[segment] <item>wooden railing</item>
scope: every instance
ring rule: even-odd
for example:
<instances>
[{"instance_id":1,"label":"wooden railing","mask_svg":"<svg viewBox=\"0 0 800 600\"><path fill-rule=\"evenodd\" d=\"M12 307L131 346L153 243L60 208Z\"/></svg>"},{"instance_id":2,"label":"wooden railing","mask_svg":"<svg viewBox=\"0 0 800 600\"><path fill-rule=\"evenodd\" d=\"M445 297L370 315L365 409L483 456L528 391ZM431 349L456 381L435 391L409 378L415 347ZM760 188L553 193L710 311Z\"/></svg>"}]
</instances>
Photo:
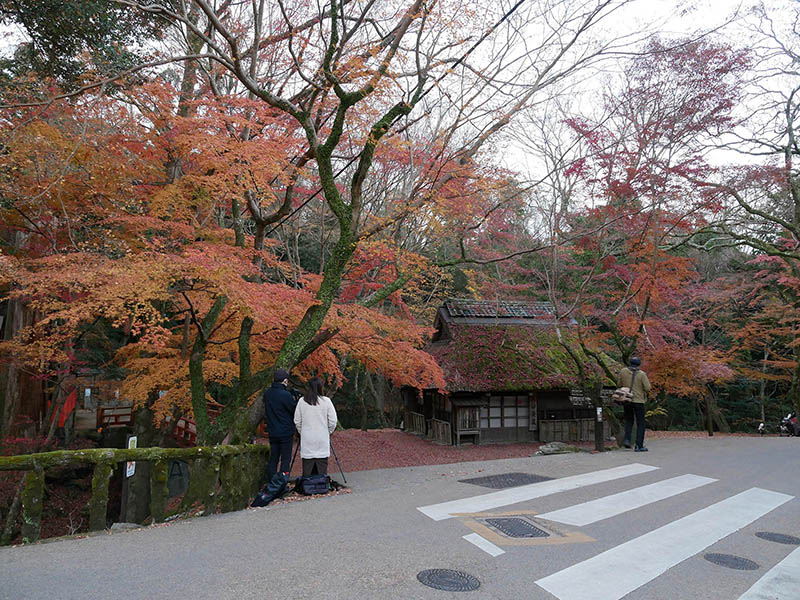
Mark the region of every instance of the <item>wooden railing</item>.
<instances>
[{"instance_id":1,"label":"wooden railing","mask_svg":"<svg viewBox=\"0 0 800 600\"><path fill-rule=\"evenodd\" d=\"M424 435L426 432L425 419L423 414L412 412L408 412L406 421L407 423L406 428L408 432Z\"/></svg>"},{"instance_id":2,"label":"wooden railing","mask_svg":"<svg viewBox=\"0 0 800 600\"><path fill-rule=\"evenodd\" d=\"M179 417L172 432L172 437L180 446L196 446L197 430L195 422L184 417Z\"/></svg>"},{"instance_id":3,"label":"wooden railing","mask_svg":"<svg viewBox=\"0 0 800 600\"><path fill-rule=\"evenodd\" d=\"M157 448L68 450L24 455L0 457L0 471L25 471L22 499L22 516L21 535L23 543L36 542L40 536L46 468L94 464L89 507L89 530L104 530L108 525L106 516L109 496L109 482L114 469L118 463L133 461L146 461L152 463L150 474L150 511L153 524L165 521L168 496L168 465L170 460L192 461L192 479L189 491L195 490L196 497L203 507L203 515L215 514L218 508L223 512L244 509L256 492L269 452L269 447L257 445L182 448Z\"/></svg>"},{"instance_id":4,"label":"wooden railing","mask_svg":"<svg viewBox=\"0 0 800 600\"><path fill-rule=\"evenodd\" d=\"M449 422L436 419L430 419L431 429L431 439L436 443L447 445L452 445L451 426Z\"/></svg>"}]
</instances>

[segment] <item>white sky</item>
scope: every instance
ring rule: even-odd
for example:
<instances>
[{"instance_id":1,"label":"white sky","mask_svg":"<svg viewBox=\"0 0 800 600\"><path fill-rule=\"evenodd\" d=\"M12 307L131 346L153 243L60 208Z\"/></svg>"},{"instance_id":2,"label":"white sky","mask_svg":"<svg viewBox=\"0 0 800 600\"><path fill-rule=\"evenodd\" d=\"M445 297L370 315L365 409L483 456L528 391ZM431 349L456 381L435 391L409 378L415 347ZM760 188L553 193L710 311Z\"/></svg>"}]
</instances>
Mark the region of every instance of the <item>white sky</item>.
<instances>
[{"instance_id":1,"label":"white sky","mask_svg":"<svg viewBox=\"0 0 800 600\"><path fill-rule=\"evenodd\" d=\"M753 9L761 5L774 20L785 23L794 16L793 8L800 8L800 0L636 0L624 8L606 25L605 32L608 36L628 34L632 30L656 30L663 39L693 36L705 32L713 31L712 35L722 39L735 46L739 45L746 48L753 37L747 26L755 23ZM535 179L537 173L541 173L542 165L540 157L527 151L517 143L511 142L503 148L506 167L528 175L530 179ZM590 114L602 92L609 75L605 72L601 77L583 81L570 97L571 107L577 113ZM742 156L731 150L718 152L709 159L720 164L740 161Z\"/></svg>"}]
</instances>

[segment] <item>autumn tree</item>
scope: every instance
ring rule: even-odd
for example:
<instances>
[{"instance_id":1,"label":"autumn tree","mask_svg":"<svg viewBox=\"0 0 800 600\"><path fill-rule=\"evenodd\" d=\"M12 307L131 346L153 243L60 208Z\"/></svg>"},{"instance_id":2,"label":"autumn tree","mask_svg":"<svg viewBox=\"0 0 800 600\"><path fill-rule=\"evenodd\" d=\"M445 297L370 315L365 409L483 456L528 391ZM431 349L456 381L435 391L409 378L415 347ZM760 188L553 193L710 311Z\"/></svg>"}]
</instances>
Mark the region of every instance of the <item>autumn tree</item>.
<instances>
[{"instance_id":1,"label":"autumn tree","mask_svg":"<svg viewBox=\"0 0 800 600\"><path fill-rule=\"evenodd\" d=\"M33 264L15 263L15 297L23 298L25 287L36 290L54 316L49 321L75 323L66 300L103 309L107 318L134 331L130 346L119 356L130 368L149 373L150 394L165 371L154 369L160 352L175 361L199 425L211 440L236 421L234 440L248 437L243 408L277 366L290 368L317 357L316 368L336 373L330 348L357 348L359 320L369 326L360 333L369 340L417 343L419 330L397 333L398 318L408 315L398 291L447 266L502 260L473 256L492 231L501 231L519 196L511 179L488 161L495 138L523 108L620 47L620 40L601 41L594 30L628 3L621 1L498 5L487 11L479 2L330 3L318 8L304 3L228 3L212 6L203 0L178 5L117 0L117 6L168 25L181 44L165 43L137 73L169 63L183 66L170 85L122 86L115 99L130 107L147 135L129 137L131 156L148 156L145 176L132 179L135 202L119 200L124 210L105 217L124 257L101 252L89 262L100 273L135 280L152 260L154 272L139 286L146 296L140 304L118 297L107 307L106 295L114 292L102 278L88 281L79 277L82 255L50 260L50 268L65 272L65 292L53 298ZM315 278L300 261L297 229L293 238L283 233L297 223L307 223L313 209L320 213L322 243ZM226 386L230 411L217 427L205 415L209 384ZM436 373L416 354L421 369L389 366L396 353L383 355L387 372L405 374L397 380L429 385ZM426 244L455 226L459 237L437 256L423 256ZM8 102L8 110L30 110L22 122L48 102ZM351 355L377 369L366 346ZM282 249L268 240L282 235ZM274 299L284 312L272 312Z\"/></svg>"},{"instance_id":2,"label":"autumn tree","mask_svg":"<svg viewBox=\"0 0 800 600\"><path fill-rule=\"evenodd\" d=\"M706 186L709 194L716 194L725 209L705 231L712 233L697 241L698 246L708 249L736 245L750 248L755 258L760 256L786 274L773 282L782 289L775 291L797 308L798 302L794 282L800 274L798 243L800 239L800 183L796 161L800 151L796 140L800 85L797 63L800 52L800 39L798 32L800 9L797 2L792 2L789 13L773 13L763 7L753 12L748 23L748 33L754 41L753 48L755 68L742 89L753 90L743 98L741 126L719 142L722 147L743 154L741 165L734 160L729 161L729 167L711 177L696 177L697 184ZM789 397L796 410L800 409L800 358L796 344L792 343L794 370Z\"/></svg>"},{"instance_id":3,"label":"autumn tree","mask_svg":"<svg viewBox=\"0 0 800 600\"><path fill-rule=\"evenodd\" d=\"M213 184L203 179L213 168L200 157L184 165L187 174L173 184L144 183L142 178L160 178L167 153L160 128L154 126L150 140L137 135L142 116L126 109L126 104L103 99L102 104L91 104L77 113L61 102L53 106L49 123L41 117L23 126L13 123L3 171L9 173L5 224L26 238L3 263L2 280L9 301L43 317L16 330L14 338L2 346L4 356L14 357L14 362L44 375L67 374L77 361L71 349L85 333L102 321L126 332L127 339L116 358L129 374L122 392L140 406L152 405L157 423L177 414L194 414L203 440L220 441L243 406L236 392L250 364L263 365L273 361L282 341L312 303L320 277L301 271L297 287L264 280L264 273L286 269L269 250L244 250L235 245L233 232L217 223L218 202L214 195L201 193ZM340 374L334 354L345 352L399 384L440 386L438 367L419 349L424 331L406 321L356 306L339 305L328 316L337 338L305 359L301 372L325 371L335 383ZM233 390L223 398L225 409L214 424L208 419L206 401L219 402L207 392L214 386ZM176 95L150 85L134 94L140 108ZM196 135L197 122L191 121L190 128L176 137ZM220 190L235 189L225 178L216 182ZM25 123L27 115L16 115Z\"/></svg>"},{"instance_id":4,"label":"autumn tree","mask_svg":"<svg viewBox=\"0 0 800 600\"><path fill-rule=\"evenodd\" d=\"M616 380L606 355L626 364L632 354L641 354L657 391L703 398L706 412L720 415L709 400L714 383L731 376L721 353L698 338L696 308L701 308L701 284L690 258L679 249L688 235L696 231L719 208L714 198L693 182L695 176L713 171L703 156L710 140L733 125L731 110L736 99L736 79L747 66L744 54L708 41L652 41L627 66L619 82L609 83L603 115L592 119L570 115L565 106L551 105L547 115L562 114L562 119L532 120L542 136L528 144L545 159L544 182L532 196L543 235L538 239L549 249L527 263L531 291L549 299L557 309L557 331L577 331L577 337L561 334L562 343L572 355L580 372L586 368L585 356L593 357L595 366L604 369L610 385Z\"/></svg>"},{"instance_id":5,"label":"autumn tree","mask_svg":"<svg viewBox=\"0 0 800 600\"><path fill-rule=\"evenodd\" d=\"M579 42L595 24L615 10L620 4L605 1L589 6L555 5L546 11L547 27L562 33L560 38L547 38L517 62L504 62L531 13L523 14L516 5L503 14L489 14L463 23L452 15L477 16L472 5L458 3L361 5L333 2L321 9L284 5L267 7L259 4L249 13L244 7L216 9L201 1L190 4L202 12L199 22L165 4L120 3L174 23L202 40L209 71L235 80L253 100L266 104L303 143L292 155L285 176L270 188L256 187L245 192L249 213L256 226L255 243L259 244L264 230L289 212L301 176L317 181L327 209L335 218L336 228L313 304L283 342L274 366L291 367L333 334L323 326L355 249L389 227L435 203L446 186L463 178L487 141L539 91L567 76L579 65L592 61L606 49L602 46L588 47ZM375 158L395 132L412 127L418 117L430 110L440 111L444 123L431 132L434 154L425 156L412 186L377 213L370 213L366 195ZM534 75L511 99L498 95L491 83L502 78L504 69L520 75L535 66ZM502 23L509 38L492 52L469 53L471 48ZM246 398L269 380L272 367L252 373L241 386ZM378 304L398 288L406 278L398 277L363 300L368 305ZM451 87L445 76L460 64L458 89ZM499 110L499 117L490 114L489 107Z\"/></svg>"}]
</instances>

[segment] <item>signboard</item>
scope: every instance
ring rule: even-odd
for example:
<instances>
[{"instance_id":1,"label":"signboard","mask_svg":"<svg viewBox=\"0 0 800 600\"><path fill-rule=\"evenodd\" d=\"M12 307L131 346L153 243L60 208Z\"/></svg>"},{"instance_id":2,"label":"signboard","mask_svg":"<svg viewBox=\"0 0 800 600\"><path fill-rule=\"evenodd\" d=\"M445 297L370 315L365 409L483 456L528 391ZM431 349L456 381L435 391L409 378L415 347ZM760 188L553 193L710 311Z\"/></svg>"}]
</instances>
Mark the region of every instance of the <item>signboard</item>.
<instances>
[{"instance_id":1,"label":"signboard","mask_svg":"<svg viewBox=\"0 0 800 600\"><path fill-rule=\"evenodd\" d=\"M593 404L591 398L581 389L575 388L570 390L569 395L569 400L573 406L592 406Z\"/></svg>"},{"instance_id":2,"label":"signboard","mask_svg":"<svg viewBox=\"0 0 800 600\"><path fill-rule=\"evenodd\" d=\"M136 462L134 461L126 461L126 478L130 478L134 475ZM137 436L129 436L127 442L127 448L131 449L137 447Z\"/></svg>"}]
</instances>

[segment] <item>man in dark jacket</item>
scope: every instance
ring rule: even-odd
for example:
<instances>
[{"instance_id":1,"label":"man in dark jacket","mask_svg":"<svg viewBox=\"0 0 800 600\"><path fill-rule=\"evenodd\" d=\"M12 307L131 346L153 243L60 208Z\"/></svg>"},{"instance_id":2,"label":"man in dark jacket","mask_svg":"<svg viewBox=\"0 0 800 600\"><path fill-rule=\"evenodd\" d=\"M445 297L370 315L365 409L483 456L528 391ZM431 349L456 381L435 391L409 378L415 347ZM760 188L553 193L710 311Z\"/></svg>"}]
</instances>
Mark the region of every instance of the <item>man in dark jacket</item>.
<instances>
[{"instance_id":1,"label":"man in dark jacket","mask_svg":"<svg viewBox=\"0 0 800 600\"><path fill-rule=\"evenodd\" d=\"M289 374L285 369L277 369L274 375L274 382L264 393L265 416L270 443L270 457L267 469L268 481L270 481L277 472L278 463L280 459L280 470L288 476L289 472L295 427L293 419L297 401L291 392L287 389Z\"/></svg>"}]
</instances>

